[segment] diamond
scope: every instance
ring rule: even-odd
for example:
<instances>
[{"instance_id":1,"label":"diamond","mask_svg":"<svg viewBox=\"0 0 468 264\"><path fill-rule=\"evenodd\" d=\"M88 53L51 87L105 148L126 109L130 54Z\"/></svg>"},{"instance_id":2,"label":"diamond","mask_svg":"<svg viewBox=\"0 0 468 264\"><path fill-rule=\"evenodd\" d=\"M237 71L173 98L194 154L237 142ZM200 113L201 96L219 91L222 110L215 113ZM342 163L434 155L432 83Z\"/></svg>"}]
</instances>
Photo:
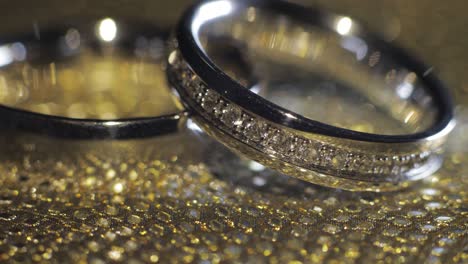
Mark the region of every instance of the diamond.
<instances>
[{"instance_id":1,"label":"diamond","mask_svg":"<svg viewBox=\"0 0 468 264\"><path fill-rule=\"evenodd\" d=\"M214 107L213 112L215 116L219 118L219 116L220 118L225 110L226 106L226 105L224 101L222 100L220 100L218 104Z\"/></svg>"},{"instance_id":2,"label":"diamond","mask_svg":"<svg viewBox=\"0 0 468 264\"><path fill-rule=\"evenodd\" d=\"M326 146L321 146L319 149L319 155L320 165L323 166L330 166L332 163L332 158L334 155L334 149L331 148Z\"/></svg>"},{"instance_id":3,"label":"diamond","mask_svg":"<svg viewBox=\"0 0 468 264\"><path fill-rule=\"evenodd\" d=\"M234 105L231 104L226 107L223 112L221 119L228 127L236 127L242 125L243 120L242 117L242 110Z\"/></svg>"},{"instance_id":4,"label":"diamond","mask_svg":"<svg viewBox=\"0 0 468 264\"><path fill-rule=\"evenodd\" d=\"M352 170L359 171L361 167L363 162L364 156L357 154L350 154L349 157L349 168Z\"/></svg>"},{"instance_id":5,"label":"diamond","mask_svg":"<svg viewBox=\"0 0 468 264\"><path fill-rule=\"evenodd\" d=\"M379 166L379 173L382 174L390 174L391 172L391 167L392 169L391 165L388 165L387 164Z\"/></svg>"},{"instance_id":6,"label":"diamond","mask_svg":"<svg viewBox=\"0 0 468 264\"><path fill-rule=\"evenodd\" d=\"M306 139L300 140L298 138L296 145L296 158L299 160L308 164L315 163L317 159L318 155L318 152L315 145L311 142L308 140L304 140Z\"/></svg>"},{"instance_id":7,"label":"diamond","mask_svg":"<svg viewBox=\"0 0 468 264\"><path fill-rule=\"evenodd\" d=\"M265 123L252 119L248 121L247 120L245 127L245 134L248 138L249 139L255 142L259 142L263 139L266 134L267 130L267 126Z\"/></svg>"},{"instance_id":8,"label":"diamond","mask_svg":"<svg viewBox=\"0 0 468 264\"><path fill-rule=\"evenodd\" d=\"M275 129L269 128L265 137L265 139L262 143L266 148L267 153L271 154L275 154L277 152L278 148L278 144L281 136L280 131Z\"/></svg>"},{"instance_id":9,"label":"diamond","mask_svg":"<svg viewBox=\"0 0 468 264\"><path fill-rule=\"evenodd\" d=\"M353 166L355 169L357 171L361 173L367 173L372 172L374 165L373 158L363 154L356 156L356 158L354 161Z\"/></svg>"},{"instance_id":10,"label":"diamond","mask_svg":"<svg viewBox=\"0 0 468 264\"><path fill-rule=\"evenodd\" d=\"M203 96L203 94L205 94L206 89L204 84L196 82L193 86L193 93L194 99L199 100L201 100Z\"/></svg>"},{"instance_id":11,"label":"diamond","mask_svg":"<svg viewBox=\"0 0 468 264\"><path fill-rule=\"evenodd\" d=\"M369 173L374 173L374 170L378 170L376 169L377 167L376 160L375 156L371 155L363 155L361 159L361 171Z\"/></svg>"},{"instance_id":12,"label":"diamond","mask_svg":"<svg viewBox=\"0 0 468 264\"><path fill-rule=\"evenodd\" d=\"M392 165L389 169L390 169L390 174L395 175L399 175L401 173L401 169L400 166L396 165Z\"/></svg>"},{"instance_id":13,"label":"diamond","mask_svg":"<svg viewBox=\"0 0 468 264\"><path fill-rule=\"evenodd\" d=\"M190 69L186 68L187 69L182 69L180 76L181 76L182 80L184 86L188 86L192 81L192 79L194 76L194 74Z\"/></svg>"},{"instance_id":14,"label":"diamond","mask_svg":"<svg viewBox=\"0 0 468 264\"><path fill-rule=\"evenodd\" d=\"M269 134L270 136L269 135L266 141L265 139L265 144L267 145L267 149L272 153L280 153L283 155L290 155L292 150L294 146L295 140L294 136L289 133L280 131L281 130L276 130L272 129Z\"/></svg>"},{"instance_id":15,"label":"diamond","mask_svg":"<svg viewBox=\"0 0 468 264\"><path fill-rule=\"evenodd\" d=\"M266 145L271 146L276 145L279 140L279 132L280 131L269 128L267 131L267 133L265 139L263 143Z\"/></svg>"},{"instance_id":16,"label":"diamond","mask_svg":"<svg viewBox=\"0 0 468 264\"><path fill-rule=\"evenodd\" d=\"M205 92L205 88L204 84L197 80L191 80L191 82L186 85L188 92L195 100L200 100L202 96Z\"/></svg>"},{"instance_id":17,"label":"diamond","mask_svg":"<svg viewBox=\"0 0 468 264\"><path fill-rule=\"evenodd\" d=\"M393 160L390 158L386 156L376 156L374 160L374 166L373 173L378 174L390 174L392 171L392 166Z\"/></svg>"},{"instance_id":18,"label":"diamond","mask_svg":"<svg viewBox=\"0 0 468 264\"><path fill-rule=\"evenodd\" d=\"M380 165L384 166L387 165L385 166L390 166L392 164L392 160L389 157L385 156L376 156L375 158L375 162Z\"/></svg>"},{"instance_id":19,"label":"diamond","mask_svg":"<svg viewBox=\"0 0 468 264\"><path fill-rule=\"evenodd\" d=\"M343 152L339 151L341 152L336 152L332 159L331 160L332 165L337 169L344 170L348 166L347 162L348 164L347 154Z\"/></svg>"},{"instance_id":20,"label":"diamond","mask_svg":"<svg viewBox=\"0 0 468 264\"><path fill-rule=\"evenodd\" d=\"M279 138L278 145L280 149L283 154L288 156L292 154L295 147L296 141L297 140L292 134L288 133L281 133L281 134Z\"/></svg>"},{"instance_id":21,"label":"diamond","mask_svg":"<svg viewBox=\"0 0 468 264\"><path fill-rule=\"evenodd\" d=\"M213 113L214 108L217 104L219 99L219 96L214 92L210 90L208 90L202 100L202 107L207 111L211 113L212 111Z\"/></svg>"}]
</instances>

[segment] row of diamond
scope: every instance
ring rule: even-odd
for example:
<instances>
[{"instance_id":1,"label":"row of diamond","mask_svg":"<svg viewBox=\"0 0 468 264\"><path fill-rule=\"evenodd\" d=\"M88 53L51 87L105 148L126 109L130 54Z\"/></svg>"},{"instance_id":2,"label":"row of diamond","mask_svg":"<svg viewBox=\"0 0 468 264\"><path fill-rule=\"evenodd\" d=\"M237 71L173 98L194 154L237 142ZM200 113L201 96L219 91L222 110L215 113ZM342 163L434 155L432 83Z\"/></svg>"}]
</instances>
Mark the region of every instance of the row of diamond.
<instances>
[{"instance_id":1,"label":"row of diamond","mask_svg":"<svg viewBox=\"0 0 468 264\"><path fill-rule=\"evenodd\" d=\"M307 169L319 169L323 171L331 171L345 174L350 176L366 174L379 175L379 179L382 180L382 175L399 175L427 163L431 156L431 152L416 153L404 155L381 155L365 153L336 146L316 140L309 139L302 136L296 135L280 126L266 121L246 111L242 108L230 102L202 82L183 59L175 53L172 53L169 59L169 70L173 72L173 75L182 86L199 109L204 111L199 111L205 118L216 124L219 128L245 143L267 154L285 161Z\"/></svg>"}]
</instances>

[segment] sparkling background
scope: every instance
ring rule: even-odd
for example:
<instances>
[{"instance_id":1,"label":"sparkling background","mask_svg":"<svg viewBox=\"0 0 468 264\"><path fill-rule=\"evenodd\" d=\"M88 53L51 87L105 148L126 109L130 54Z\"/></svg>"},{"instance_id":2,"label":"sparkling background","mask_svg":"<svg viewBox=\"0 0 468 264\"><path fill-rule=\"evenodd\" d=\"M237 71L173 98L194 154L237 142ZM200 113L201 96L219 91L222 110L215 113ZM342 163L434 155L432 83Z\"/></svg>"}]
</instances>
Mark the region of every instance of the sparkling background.
<instances>
[{"instance_id":1,"label":"sparkling background","mask_svg":"<svg viewBox=\"0 0 468 264\"><path fill-rule=\"evenodd\" d=\"M468 57L465 6L464 1L451 1L449 5L439 1L360 1L359 5L350 1L319 1L323 5L359 18L374 29L383 30L389 38L403 45L432 65L456 96L459 125L451 138L446 163L441 171L410 189L398 192L380 194L354 193L318 187L266 170L257 164L239 159L194 130L181 128L180 133L151 139L124 141L70 141L23 134L3 132L0 141L0 260L8 262L81 262L100 263L109 262L144 263L148 262L175 263L216 263L220 262L281 263L323 262L330 263L466 263L468 259L467 203L468 169L466 148L468 144L468 77L465 72ZM31 18L42 25L54 20L75 15L140 17L169 26L173 24L186 2L126 1L73 1L64 6L63 1L2 1L2 31L31 27Z\"/></svg>"}]
</instances>

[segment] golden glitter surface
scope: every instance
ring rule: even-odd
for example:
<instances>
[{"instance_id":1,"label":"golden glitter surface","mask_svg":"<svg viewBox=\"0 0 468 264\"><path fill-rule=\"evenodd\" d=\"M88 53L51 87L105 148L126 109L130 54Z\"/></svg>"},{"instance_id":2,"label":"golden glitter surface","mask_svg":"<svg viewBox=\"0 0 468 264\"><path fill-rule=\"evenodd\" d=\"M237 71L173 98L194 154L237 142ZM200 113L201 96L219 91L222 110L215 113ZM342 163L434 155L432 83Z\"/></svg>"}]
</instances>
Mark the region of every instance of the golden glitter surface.
<instances>
[{"instance_id":1,"label":"golden glitter surface","mask_svg":"<svg viewBox=\"0 0 468 264\"><path fill-rule=\"evenodd\" d=\"M166 263L217 263L221 262L276 263L301 263L314 262L337 263L422 263L467 262L467 180L466 155L452 154L441 172L412 188L401 192L377 194L369 193L354 193L318 187L263 169L261 165L238 159L218 144L190 130L183 129L180 133L159 138L128 141L65 141L34 136L19 136L5 135L2 139L1 163L0 218L0 259L7 261L81 262L100 263L112 261L135 263L157 262Z\"/></svg>"},{"instance_id":2,"label":"golden glitter surface","mask_svg":"<svg viewBox=\"0 0 468 264\"><path fill-rule=\"evenodd\" d=\"M427 56L450 86L456 97L459 124L450 139L445 165L436 174L405 190L380 194L343 191L316 186L273 172L256 163L239 158L203 134L190 122L181 122L180 132L154 138L127 140L99 140L89 141L67 140L7 131L0 132L0 262L15 263L334 263L468 263L468 153L468 95L465 83L468 77L462 74L467 65L466 34L460 34L460 19L465 13L460 0L450 8L440 1L381 1L362 1L362 7L350 7L342 1L320 1L340 11L350 10L351 15L389 24L388 34L413 47L419 55ZM41 13L47 4L29 1L31 16L40 20L47 14L59 13L63 16L85 12L110 15L137 14L147 18L159 13L162 21L172 24L187 1L173 1L164 4L157 1L134 1L129 9L129 1L76 1L63 8L63 1L51 0L47 11ZM115 116L137 116L142 107L133 106L113 109ZM25 4L9 1L2 10L18 10ZM13 28L19 19L13 11L4 17ZM416 23L414 18L429 14L420 10L434 10L436 14ZM99 107L92 116L102 117ZM132 64L119 58L114 63ZM122 103L116 99L110 103Z\"/></svg>"}]
</instances>

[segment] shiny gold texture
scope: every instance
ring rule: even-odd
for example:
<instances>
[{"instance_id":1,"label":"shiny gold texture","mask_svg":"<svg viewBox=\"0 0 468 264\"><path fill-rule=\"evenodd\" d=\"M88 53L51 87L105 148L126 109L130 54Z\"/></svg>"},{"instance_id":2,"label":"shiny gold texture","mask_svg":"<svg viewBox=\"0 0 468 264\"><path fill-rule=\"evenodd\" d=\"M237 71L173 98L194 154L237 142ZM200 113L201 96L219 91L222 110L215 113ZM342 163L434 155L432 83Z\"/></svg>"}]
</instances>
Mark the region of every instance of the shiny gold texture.
<instances>
[{"instance_id":1,"label":"shiny gold texture","mask_svg":"<svg viewBox=\"0 0 468 264\"><path fill-rule=\"evenodd\" d=\"M450 138L447 158L441 170L431 177L403 191L378 194L353 193L319 187L276 174L255 163L241 160L199 134L190 122L191 130L183 130L178 134L150 139L127 141L80 141L51 139L38 136L2 133L0 137L0 262L11 263L439 263L468 263L468 232L467 212L468 160L467 150L468 142L468 77L465 73L468 60L465 1L373 1L348 1L323 0L299 2L318 3L358 18L376 30L382 30L390 40L399 42L433 65L456 96L458 125ZM99 15L103 17L121 15L142 17L168 25L174 23L189 1L95 1L81 0L68 2L51 0L38 1L3 1L1 30L18 27L22 24L31 29L32 19L42 21L74 15Z\"/></svg>"},{"instance_id":2,"label":"shiny gold texture","mask_svg":"<svg viewBox=\"0 0 468 264\"><path fill-rule=\"evenodd\" d=\"M112 261L139 263L154 262L212 262L289 263L320 262L355 263L384 262L417 263L428 260L432 263L465 262L467 257L464 251L467 241L466 205L468 198L466 191L466 157L456 153L451 154L443 169L436 175L407 190L384 194L354 193L318 187L267 170L257 164L239 159L224 148L191 130L183 130L176 135L144 140L83 142L41 138L36 136L2 136L0 221L1 225L1 258L6 261L83 262L98 263Z\"/></svg>"}]
</instances>

